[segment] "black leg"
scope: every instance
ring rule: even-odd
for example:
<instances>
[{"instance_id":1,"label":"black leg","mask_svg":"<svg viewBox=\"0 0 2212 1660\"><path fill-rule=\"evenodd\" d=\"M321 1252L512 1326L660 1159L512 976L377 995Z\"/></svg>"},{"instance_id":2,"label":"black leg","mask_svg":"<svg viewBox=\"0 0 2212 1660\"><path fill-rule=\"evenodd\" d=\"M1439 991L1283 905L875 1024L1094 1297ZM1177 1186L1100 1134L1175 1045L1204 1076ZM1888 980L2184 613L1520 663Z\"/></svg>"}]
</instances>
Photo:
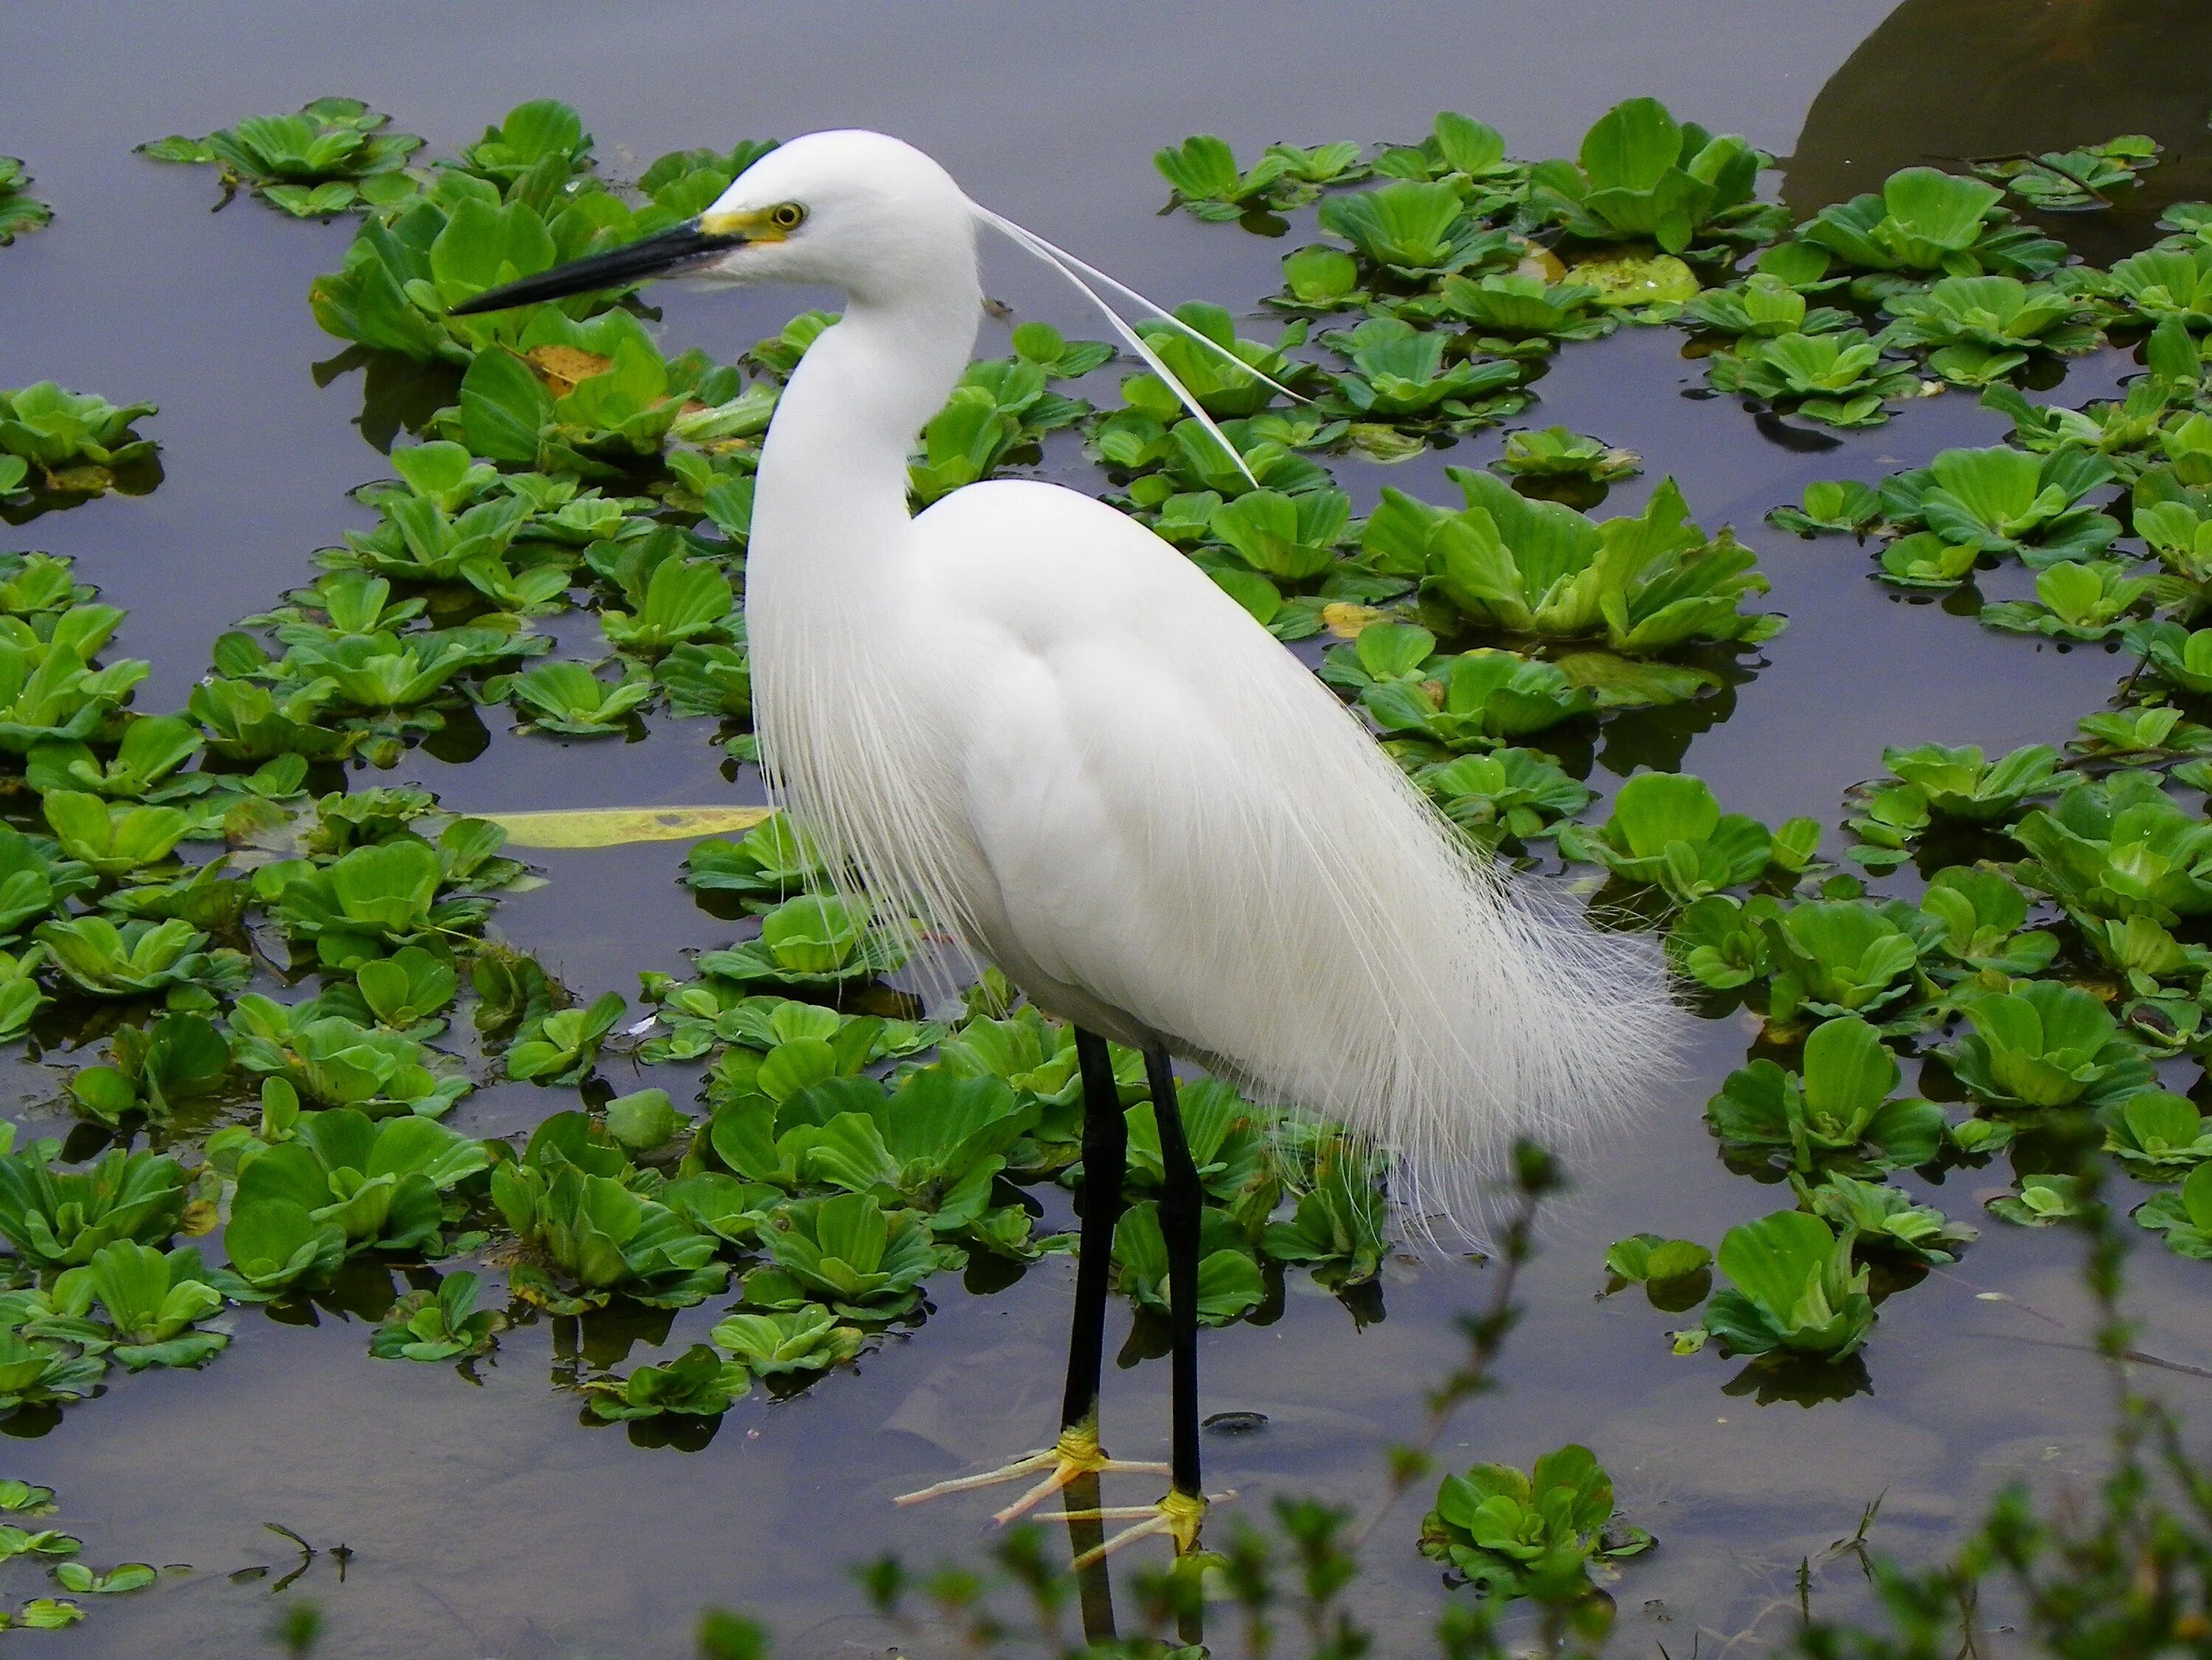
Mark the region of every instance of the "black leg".
<instances>
[{"instance_id":1,"label":"black leg","mask_svg":"<svg viewBox=\"0 0 2212 1660\"><path fill-rule=\"evenodd\" d=\"M1161 1144L1164 1178L1159 1217L1169 1263L1172 1344L1172 1424L1171 1480L1175 1493L1190 1498L1201 1498L1197 1363L1197 1280L1201 1197L1196 1172L1181 1121L1176 1082L1167 1052L1155 1047L1146 1053L1146 1069Z\"/></svg>"},{"instance_id":2,"label":"black leg","mask_svg":"<svg viewBox=\"0 0 2212 1660\"><path fill-rule=\"evenodd\" d=\"M1104 1320L1115 1227L1121 1209L1127 1151L1127 1126L1116 1091L1109 1048L1103 1040L1078 1027L1075 1034L1084 1102L1082 1214L1077 1284L1062 1417L1063 1431L1096 1423L1101 1384Z\"/></svg>"}]
</instances>

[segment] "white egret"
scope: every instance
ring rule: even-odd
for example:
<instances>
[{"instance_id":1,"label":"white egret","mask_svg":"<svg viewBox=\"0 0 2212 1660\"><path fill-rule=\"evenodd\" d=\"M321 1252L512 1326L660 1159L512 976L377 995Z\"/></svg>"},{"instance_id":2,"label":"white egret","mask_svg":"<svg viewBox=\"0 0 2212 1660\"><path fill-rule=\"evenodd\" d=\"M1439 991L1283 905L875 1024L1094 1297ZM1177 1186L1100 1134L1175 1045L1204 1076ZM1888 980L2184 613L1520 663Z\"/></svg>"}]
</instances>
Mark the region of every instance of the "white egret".
<instances>
[{"instance_id":1,"label":"white egret","mask_svg":"<svg viewBox=\"0 0 2212 1660\"><path fill-rule=\"evenodd\" d=\"M910 514L908 455L969 364L982 312L976 231L995 226L1105 303L1082 277L1149 301L971 202L934 161L887 136L843 130L805 136L763 156L695 221L481 295L456 310L477 312L671 275L831 285L847 296L842 318L814 342L782 391L760 455L744 599L763 769L779 798L837 869L856 873L881 918L918 917L1000 967L1038 1006L1074 1023L1085 1095L1084 1208L1075 1318L1060 1436L1052 1448L932 1492L1038 1477L1002 1519L1098 1470L1167 1469L1171 1489L1158 1506L1090 1513L1136 1518L1119 1540L1162 1531L1188 1549L1202 1518L1195 1351L1200 1189L1179 1119L1170 1056L1181 1056L1261 1097L1313 1109L1399 1156L1401 1199L1448 1215L1514 1134L1565 1137L1637 1098L1666 1056L1674 1016L1658 959L1640 942L1599 933L1504 875L1431 809L1336 698L1199 568L1146 527L1086 494L1041 482L980 482ZM1171 1464L1129 1466L1105 1457L1097 1432L1103 1309L1126 1146L1106 1041L1143 1051L1160 1132L1173 1335ZM1196 403L1119 318L1116 329L1204 421Z\"/></svg>"}]
</instances>

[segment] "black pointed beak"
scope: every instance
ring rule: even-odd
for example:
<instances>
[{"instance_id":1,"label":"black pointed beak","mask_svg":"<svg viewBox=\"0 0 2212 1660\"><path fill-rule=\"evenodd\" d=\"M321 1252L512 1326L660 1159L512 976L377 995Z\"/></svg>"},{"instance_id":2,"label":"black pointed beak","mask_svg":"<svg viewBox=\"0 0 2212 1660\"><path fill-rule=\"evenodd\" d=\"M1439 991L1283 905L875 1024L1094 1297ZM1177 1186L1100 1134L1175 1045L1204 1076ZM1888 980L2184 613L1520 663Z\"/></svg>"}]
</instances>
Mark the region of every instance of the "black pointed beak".
<instances>
[{"instance_id":1,"label":"black pointed beak","mask_svg":"<svg viewBox=\"0 0 2212 1660\"><path fill-rule=\"evenodd\" d=\"M629 285L653 278L677 275L706 263L726 250L744 245L749 239L740 233L709 233L695 219L609 251L580 258L478 294L449 309L449 316L470 316Z\"/></svg>"}]
</instances>

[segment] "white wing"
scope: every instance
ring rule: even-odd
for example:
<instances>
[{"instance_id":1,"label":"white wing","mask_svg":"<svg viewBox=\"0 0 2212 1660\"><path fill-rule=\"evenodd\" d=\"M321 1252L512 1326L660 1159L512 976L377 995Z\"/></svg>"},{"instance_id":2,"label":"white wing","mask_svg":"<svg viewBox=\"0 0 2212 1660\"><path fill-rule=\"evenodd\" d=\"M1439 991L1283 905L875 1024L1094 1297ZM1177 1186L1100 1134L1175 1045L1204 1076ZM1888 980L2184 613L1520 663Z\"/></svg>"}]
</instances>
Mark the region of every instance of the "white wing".
<instances>
[{"instance_id":1,"label":"white wing","mask_svg":"<svg viewBox=\"0 0 2212 1660\"><path fill-rule=\"evenodd\" d=\"M1203 573L1146 529L1085 495L1011 481L959 490L918 518L912 649L890 671L941 761L928 815L959 851L933 861L948 891L927 894L1042 1005L1127 1042L1151 1036L1263 1094L1323 1112L1404 1154L1433 1183L1492 1163L1502 1139L1523 1131L1558 1139L1643 1094L1664 1063L1674 1015L1657 957L1644 942L1595 934L1537 893L1512 887L1426 804L1336 698Z\"/></svg>"}]
</instances>

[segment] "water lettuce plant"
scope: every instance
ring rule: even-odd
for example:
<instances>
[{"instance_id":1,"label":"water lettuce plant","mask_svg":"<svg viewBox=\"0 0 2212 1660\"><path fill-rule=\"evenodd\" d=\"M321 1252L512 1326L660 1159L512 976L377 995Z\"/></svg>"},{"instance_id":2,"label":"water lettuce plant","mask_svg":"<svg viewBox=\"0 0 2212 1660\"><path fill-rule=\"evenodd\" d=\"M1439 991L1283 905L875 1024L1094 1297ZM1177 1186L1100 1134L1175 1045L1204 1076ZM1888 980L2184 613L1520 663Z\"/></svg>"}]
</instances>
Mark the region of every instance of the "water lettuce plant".
<instances>
[{"instance_id":1,"label":"water lettuce plant","mask_svg":"<svg viewBox=\"0 0 2212 1660\"><path fill-rule=\"evenodd\" d=\"M369 1351L373 1357L429 1362L471 1360L489 1353L495 1345L495 1333L506 1324L505 1317L496 1311L475 1308L480 1282L477 1275L464 1269L442 1275L434 1290L416 1289L406 1293L393 1304L372 1336Z\"/></svg>"},{"instance_id":2,"label":"water lettuce plant","mask_svg":"<svg viewBox=\"0 0 2212 1660\"><path fill-rule=\"evenodd\" d=\"M2033 1173L2023 1175L2014 1193L1996 1196L1987 1202L1987 1208L2000 1217L2023 1227L2046 1227L2085 1218L2093 1202L2077 1175L2068 1173Z\"/></svg>"},{"instance_id":3,"label":"water lettuce plant","mask_svg":"<svg viewBox=\"0 0 2212 1660\"><path fill-rule=\"evenodd\" d=\"M1678 904L1686 906L1725 888L1756 881L1776 862L1786 869L1802 869L1818 845L1819 823L1808 819L1790 821L1777 833L1744 815L1723 815L1705 782L1689 774L1639 773L1621 787L1607 822L1593 830L1570 824L1560 832L1560 849L1565 857L1603 865L1626 882L1656 885Z\"/></svg>"},{"instance_id":4,"label":"water lettuce plant","mask_svg":"<svg viewBox=\"0 0 2212 1660\"><path fill-rule=\"evenodd\" d=\"M1909 366L1884 360L1882 342L1854 328L1819 334L1783 333L1766 337L1744 336L1732 352L1713 357L1708 379L1715 391L1741 394L1827 425L1852 427L1876 425L1888 419L1886 402L1914 391L1919 382Z\"/></svg>"},{"instance_id":5,"label":"water lettuce plant","mask_svg":"<svg viewBox=\"0 0 2212 1660\"><path fill-rule=\"evenodd\" d=\"M2212 1159L2212 1124L2192 1102L2164 1090L2147 1089L2106 1106L2100 1113L2106 1127L2106 1149L2117 1154L2130 1172L2148 1180L2169 1180Z\"/></svg>"},{"instance_id":6,"label":"water lettuce plant","mask_svg":"<svg viewBox=\"0 0 2212 1660\"><path fill-rule=\"evenodd\" d=\"M1984 993L1967 1000L1962 1007L1972 1030L1943 1051L1959 1081L1980 1102L2004 1108L2098 1107L2118 1101L2152 1086L2151 1062L2121 1032L2114 1017L2092 993L2063 983L2037 980L2019 983L2010 991Z\"/></svg>"},{"instance_id":7,"label":"water lettuce plant","mask_svg":"<svg viewBox=\"0 0 2212 1660\"><path fill-rule=\"evenodd\" d=\"M1556 224L1569 236L1592 242L1650 240L1668 254L1681 254L1711 243L1747 245L1771 239L1786 221L1777 206L1753 199L1757 173L1771 160L1735 135L1712 136L1694 124L1680 124L1656 99L1636 98L1620 103L1600 118L1583 137L1576 161L1550 161L1532 168L1523 216L1532 226Z\"/></svg>"},{"instance_id":8,"label":"water lettuce plant","mask_svg":"<svg viewBox=\"0 0 2212 1660\"><path fill-rule=\"evenodd\" d=\"M2188 247L2156 246L2115 262L2106 275L2106 294L2136 318L2149 324L2172 321L2195 334L2212 330L2212 245L2200 241Z\"/></svg>"},{"instance_id":9,"label":"water lettuce plant","mask_svg":"<svg viewBox=\"0 0 2212 1660\"><path fill-rule=\"evenodd\" d=\"M1240 1318L1265 1300L1263 1271L1234 1223L1220 1210L1209 1207L1201 1213L1196 1294L1199 1322L1212 1325L1225 1324ZM1155 1200L1147 1199L1127 1207L1117 1222L1114 1249L1119 1287L1138 1305L1164 1317L1170 1314L1170 1261Z\"/></svg>"},{"instance_id":10,"label":"water lettuce plant","mask_svg":"<svg viewBox=\"0 0 2212 1660\"><path fill-rule=\"evenodd\" d=\"M1769 1021L1786 1027L1805 1015L1829 1018L1854 1014L1908 1027L1917 1023L1916 1011L1927 988L1918 967L1936 930L1932 919L1898 900L1881 905L1857 898L1813 900L1757 913L1773 973L1768 990Z\"/></svg>"},{"instance_id":11,"label":"water lettuce plant","mask_svg":"<svg viewBox=\"0 0 2212 1660\"><path fill-rule=\"evenodd\" d=\"M2084 501L2115 476L2109 460L2068 447L2040 457L2002 445L1943 451L1926 468L1907 470L1886 480L1880 491L1884 515L1894 524L1924 527L1953 544L1993 554L2014 554L2034 569L2063 560L2095 558L2120 534L2118 523Z\"/></svg>"},{"instance_id":12,"label":"water lettuce plant","mask_svg":"<svg viewBox=\"0 0 2212 1660\"><path fill-rule=\"evenodd\" d=\"M1944 1115L1934 1103L1917 1098L1891 1099L1901 1075L1898 1062L1874 1027L1855 1015L1826 1020L1814 1028L1805 1040L1802 1075L1763 1057L1733 1073L1706 1107L1707 1120L1726 1148L1808 1173L1839 1158L1853 1167L1911 1167L1934 1160L1944 1147Z\"/></svg>"},{"instance_id":13,"label":"water lettuce plant","mask_svg":"<svg viewBox=\"0 0 2212 1660\"><path fill-rule=\"evenodd\" d=\"M1558 820L1576 816L1593 797L1590 791L1535 750L1509 747L1423 767L1415 775L1416 782L1457 824L1492 847L1508 838L1524 844L1551 833Z\"/></svg>"},{"instance_id":14,"label":"water lettuce plant","mask_svg":"<svg viewBox=\"0 0 2212 1660\"><path fill-rule=\"evenodd\" d=\"M187 1201L186 1176L176 1159L151 1152L111 1150L83 1172L62 1172L52 1167L60 1144L47 1140L0 1156L0 1232L21 1258L39 1269L74 1267L88 1262L100 1249L119 1239L155 1245L166 1241L177 1227Z\"/></svg>"},{"instance_id":15,"label":"water lettuce plant","mask_svg":"<svg viewBox=\"0 0 2212 1660\"><path fill-rule=\"evenodd\" d=\"M805 894L775 906L762 917L758 936L734 948L702 954L699 966L703 972L747 984L769 983L793 986L829 985L897 967L902 955L895 941L870 929L870 911L864 900Z\"/></svg>"},{"instance_id":16,"label":"water lettuce plant","mask_svg":"<svg viewBox=\"0 0 2212 1660\"><path fill-rule=\"evenodd\" d=\"M1485 748L1543 730L1598 707L1595 694L1573 685L1561 666L1501 650L1480 649L1433 661L1422 672L1370 684L1359 694L1362 706L1384 732L1425 738L1449 751Z\"/></svg>"},{"instance_id":17,"label":"water lettuce plant","mask_svg":"<svg viewBox=\"0 0 2212 1660\"><path fill-rule=\"evenodd\" d=\"M1984 625L2012 632L2033 633L2060 639L2089 640L2105 639L2121 633L2146 603L2153 584L2117 560L2100 560L2085 562L2062 560L2044 566L2035 576L2036 600L1985 603L1978 615Z\"/></svg>"},{"instance_id":18,"label":"water lettuce plant","mask_svg":"<svg viewBox=\"0 0 2212 1660\"><path fill-rule=\"evenodd\" d=\"M653 693L653 679L634 673L616 683L606 682L585 664L570 662L547 663L512 677L498 677L485 683L485 694L511 700L531 729L573 736L599 736L623 730Z\"/></svg>"},{"instance_id":19,"label":"water lettuce plant","mask_svg":"<svg viewBox=\"0 0 2212 1660\"><path fill-rule=\"evenodd\" d=\"M2154 772L2115 772L2099 784L2076 784L2063 792L2054 805L2029 811L2009 833L2029 854L2014 872L2026 887L2051 894L2073 912L2123 919L2141 914L2169 926L2180 918L2212 912L2212 826L2185 812L2165 793Z\"/></svg>"},{"instance_id":20,"label":"water lettuce plant","mask_svg":"<svg viewBox=\"0 0 2212 1660\"><path fill-rule=\"evenodd\" d=\"M97 913L40 924L33 933L56 967L80 991L94 997L130 999L187 985L221 993L235 991L246 983L251 966L243 954L225 947L210 948L210 936L182 919L125 921L118 924Z\"/></svg>"},{"instance_id":21,"label":"water lettuce plant","mask_svg":"<svg viewBox=\"0 0 2212 1660\"><path fill-rule=\"evenodd\" d=\"M1884 308L1895 320L1883 331L1882 341L1893 348L1925 351L1927 367L1946 381L1966 385L1984 385L2010 374L2027 362L2031 353L2076 354L2090 349L2100 340L2094 309L2080 296L2048 283L2027 284L2010 276L1946 276L1923 288L1901 289L1885 299Z\"/></svg>"},{"instance_id":22,"label":"water lettuce plant","mask_svg":"<svg viewBox=\"0 0 2212 1660\"><path fill-rule=\"evenodd\" d=\"M491 1174L491 1196L510 1227L544 1262L578 1287L573 1293L559 1290L538 1263L526 1263L509 1277L514 1294L560 1312L604 1306L616 1292L658 1307L687 1307L724 1288L728 1267L714 1260L718 1240L677 1210L637 1190L632 1168L620 1148L594 1136L584 1114L568 1111L551 1116L536 1129L520 1159L500 1161Z\"/></svg>"},{"instance_id":23,"label":"water lettuce plant","mask_svg":"<svg viewBox=\"0 0 2212 1660\"><path fill-rule=\"evenodd\" d=\"M2154 1196L2136 1212L2136 1219L2142 1227L2161 1233L2169 1249L2180 1256L2198 1260L2212 1260L2212 1165L2200 1166L2177 1189Z\"/></svg>"},{"instance_id":24,"label":"water lettuce plant","mask_svg":"<svg viewBox=\"0 0 2212 1660\"><path fill-rule=\"evenodd\" d=\"M1468 203L1455 186L1444 181L1395 179L1364 190L1332 195L1322 203L1317 217L1322 230L1348 243L1382 275L1403 282L1419 282L1488 263L1511 263L1512 239L1507 232L1490 227L1468 212Z\"/></svg>"},{"instance_id":25,"label":"water lettuce plant","mask_svg":"<svg viewBox=\"0 0 2212 1660\"><path fill-rule=\"evenodd\" d=\"M1654 1542L1649 1533L1616 1520L1613 1482L1588 1448L1572 1443L1540 1457L1528 1474L1503 1464L1480 1464L1442 1478L1434 1507L1422 1519L1419 1547L1424 1554L1448 1564L1484 1595L1502 1599L1540 1593L1548 1602L1566 1602L1589 1587L1591 1565L1627 1558L1648 1550Z\"/></svg>"},{"instance_id":26,"label":"water lettuce plant","mask_svg":"<svg viewBox=\"0 0 2212 1660\"><path fill-rule=\"evenodd\" d=\"M842 1323L828 1307L810 1304L801 1308L779 1313L735 1312L714 1325L710 1336L714 1347L728 1354L754 1376L763 1378L794 1377L828 1370L858 1354L866 1338L859 1327Z\"/></svg>"},{"instance_id":27,"label":"water lettuce plant","mask_svg":"<svg viewBox=\"0 0 2212 1660\"><path fill-rule=\"evenodd\" d=\"M743 1290L746 1306L771 1312L794 1311L811 1300L825 1304L834 1314L852 1321L878 1324L899 1318L920 1301L922 1280L958 1254L933 1243L930 1229L920 1214L903 1209L884 1209L872 1193L851 1193L801 1202L778 1209L763 1236L774 1266L753 1270L744 1277Z\"/></svg>"},{"instance_id":28,"label":"water lettuce plant","mask_svg":"<svg viewBox=\"0 0 2212 1660\"><path fill-rule=\"evenodd\" d=\"M240 1150L232 1208L234 1224L262 1206L278 1203L304 1212L310 1225L327 1224L339 1230L347 1255L369 1250L435 1251L441 1247L448 1193L492 1162L484 1144L458 1134L425 1116L404 1115L377 1120L351 1107L299 1113L290 1138L270 1145L256 1142ZM272 1235L284 1226L280 1219L268 1227Z\"/></svg>"},{"instance_id":29,"label":"water lettuce plant","mask_svg":"<svg viewBox=\"0 0 2212 1660\"><path fill-rule=\"evenodd\" d=\"M1530 500L1487 470L1448 469L1467 499L1464 510L1452 512L1389 488L1362 532L1362 549L1383 571L1424 578L1424 585L1476 623L1554 639L1600 639L1613 651L1638 655L1662 652L1698 639L1758 644L1781 631L1782 618L1738 609L1747 597L1767 590L1753 554L1726 531L1711 538L1689 518L1686 502L1671 480L1662 482L1641 514L1595 522L1561 504Z\"/></svg>"},{"instance_id":30,"label":"water lettuce plant","mask_svg":"<svg viewBox=\"0 0 2212 1660\"><path fill-rule=\"evenodd\" d=\"M580 1385L591 1414L603 1421L628 1421L672 1414L703 1417L719 1416L744 1395L750 1387L751 1377L743 1364L726 1360L705 1344L695 1344L665 1365L641 1365L626 1377L592 1379Z\"/></svg>"},{"instance_id":31,"label":"water lettuce plant","mask_svg":"<svg viewBox=\"0 0 2212 1660\"><path fill-rule=\"evenodd\" d=\"M1866 1290L1869 1272L1852 1265L1854 1238L1848 1230L1838 1235L1822 1217L1796 1210L1778 1212L1727 1231L1716 1258L1730 1287L1715 1293L1707 1307L1704 1326L1734 1354L1756 1356L1781 1353L1832 1361L1848 1358L1866 1342L1876 1316Z\"/></svg>"},{"instance_id":32,"label":"water lettuce plant","mask_svg":"<svg viewBox=\"0 0 2212 1660\"><path fill-rule=\"evenodd\" d=\"M112 1357L130 1370L197 1366L228 1345L228 1334L194 1329L222 1309L223 1296L206 1280L198 1249L184 1247L165 1252L124 1238L113 1241L56 1277L52 1293L56 1306L66 1318L83 1319L96 1303L112 1331Z\"/></svg>"},{"instance_id":33,"label":"water lettuce plant","mask_svg":"<svg viewBox=\"0 0 2212 1660\"><path fill-rule=\"evenodd\" d=\"M1250 169L1241 168L1229 143L1212 135L1197 135L1155 153L1154 166L1172 187L1175 203L1188 207L1199 219L1212 221L1235 219L1258 209L1285 210L1310 202L1324 185L1352 182L1365 174L1359 145L1341 142L1319 146L1310 151L1285 144L1271 144Z\"/></svg>"},{"instance_id":34,"label":"water lettuce plant","mask_svg":"<svg viewBox=\"0 0 2212 1660\"><path fill-rule=\"evenodd\" d=\"M2113 198L2136 184L2142 172L2156 166L2162 147L2147 134L2124 134L2106 141L2067 150L1976 162L1976 174L2002 185L2033 209L2045 212L2067 212L2114 206Z\"/></svg>"},{"instance_id":35,"label":"water lettuce plant","mask_svg":"<svg viewBox=\"0 0 2212 1660\"><path fill-rule=\"evenodd\" d=\"M2042 276L2063 258L2063 246L2019 223L2000 205L2004 191L1992 185L1925 167L1908 167L1889 176L1879 194L1869 193L1824 209L1798 232L1802 239L1827 250L1840 262L1858 271L1911 277L1995 273L2025 277Z\"/></svg>"},{"instance_id":36,"label":"water lettuce plant","mask_svg":"<svg viewBox=\"0 0 2212 1660\"><path fill-rule=\"evenodd\" d=\"M1335 391L1321 402L1321 411L1364 421L1383 421L1403 427L1433 420L1456 432L1468 432L1516 412L1528 400L1516 390L1524 372L1514 360L1445 361L1447 337L1435 331L1421 330L1395 315L1370 317L1352 330L1327 335L1324 340L1349 360L1350 371L1334 377Z\"/></svg>"},{"instance_id":37,"label":"water lettuce plant","mask_svg":"<svg viewBox=\"0 0 2212 1660\"><path fill-rule=\"evenodd\" d=\"M1951 1221L1933 1206L1918 1203L1902 1190L1880 1182L1863 1180L1832 1170L1817 1186L1808 1186L1800 1177L1791 1178L1808 1209L1853 1241L1859 1252L1879 1252L1914 1263L1947 1263L1957 1261L1957 1252L1978 1237L1978 1229Z\"/></svg>"},{"instance_id":38,"label":"water lettuce plant","mask_svg":"<svg viewBox=\"0 0 2212 1660\"><path fill-rule=\"evenodd\" d=\"M226 198L242 186L296 218L328 215L357 207L392 207L416 190L418 180L406 171L407 160L424 142L416 135L385 131L390 118L349 98L325 97L309 103L295 114L247 118L197 140L176 136L138 146L138 152L155 161L219 166Z\"/></svg>"},{"instance_id":39,"label":"water lettuce plant","mask_svg":"<svg viewBox=\"0 0 2212 1660\"><path fill-rule=\"evenodd\" d=\"M152 462L156 445L136 432L135 422L158 411L151 403L114 405L98 395L70 393L50 380L15 390L0 390L0 453L21 457L49 490L95 494L117 485L118 473Z\"/></svg>"},{"instance_id":40,"label":"water lettuce plant","mask_svg":"<svg viewBox=\"0 0 2212 1660\"><path fill-rule=\"evenodd\" d=\"M20 159L0 155L0 247L10 245L17 234L43 227L52 221L52 210L46 203L29 195L27 189L32 179Z\"/></svg>"}]
</instances>

